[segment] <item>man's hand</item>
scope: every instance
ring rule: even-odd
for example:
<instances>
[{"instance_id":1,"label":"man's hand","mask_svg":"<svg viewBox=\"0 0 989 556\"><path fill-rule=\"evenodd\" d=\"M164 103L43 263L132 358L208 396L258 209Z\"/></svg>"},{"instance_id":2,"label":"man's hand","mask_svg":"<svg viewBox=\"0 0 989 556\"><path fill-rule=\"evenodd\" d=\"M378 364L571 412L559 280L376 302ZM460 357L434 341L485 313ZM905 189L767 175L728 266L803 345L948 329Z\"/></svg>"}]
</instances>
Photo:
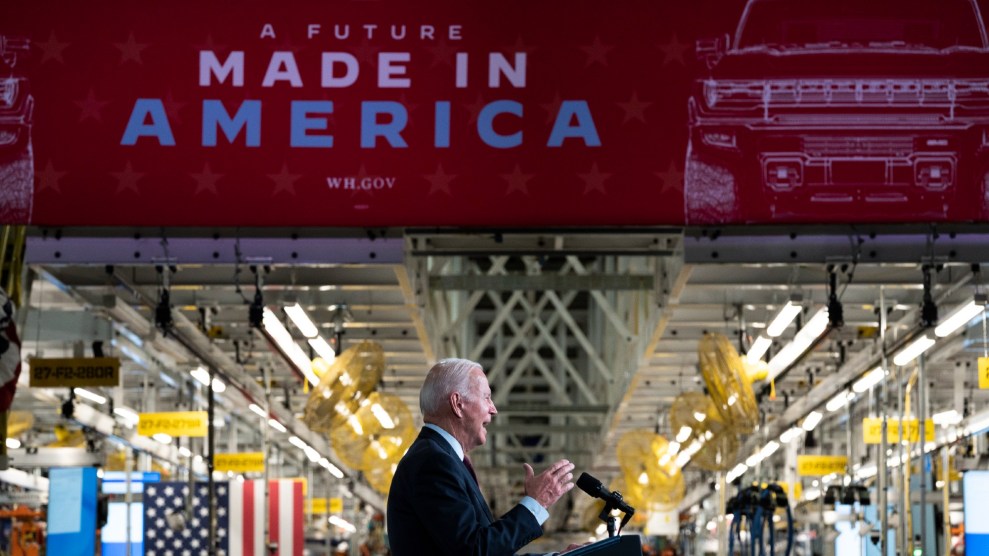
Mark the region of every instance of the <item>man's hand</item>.
<instances>
[{"instance_id":1,"label":"man's hand","mask_svg":"<svg viewBox=\"0 0 989 556\"><path fill-rule=\"evenodd\" d=\"M572 471L575 465L563 458L538 475L535 475L532 467L528 464L523 464L525 469L525 494L531 497L544 507L548 509L564 494L574 487Z\"/></svg>"},{"instance_id":2,"label":"man's hand","mask_svg":"<svg viewBox=\"0 0 989 556\"><path fill-rule=\"evenodd\" d=\"M571 544L564 550L559 553L560 554L564 554L568 552L572 551L587 545L591 544L593 543L588 542L587 543L579 544Z\"/></svg>"}]
</instances>

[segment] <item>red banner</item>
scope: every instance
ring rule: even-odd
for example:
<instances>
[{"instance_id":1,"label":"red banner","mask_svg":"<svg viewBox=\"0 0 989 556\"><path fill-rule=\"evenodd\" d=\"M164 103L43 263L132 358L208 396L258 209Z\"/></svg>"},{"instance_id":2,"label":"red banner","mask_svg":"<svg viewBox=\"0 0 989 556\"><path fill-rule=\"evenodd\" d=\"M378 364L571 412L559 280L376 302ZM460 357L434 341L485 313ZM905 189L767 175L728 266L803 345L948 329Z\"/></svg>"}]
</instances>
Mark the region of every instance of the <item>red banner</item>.
<instances>
[{"instance_id":1,"label":"red banner","mask_svg":"<svg viewBox=\"0 0 989 556\"><path fill-rule=\"evenodd\" d=\"M989 56L980 8L969 0L891 1L710 0L697 2L583 1L430 2L426 5L392 0L259 2L41 2L5 1L0 10L0 222L29 222L40 225L187 226L559 226L962 221L986 221L989 184Z\"/></svg>"}]
</instances>

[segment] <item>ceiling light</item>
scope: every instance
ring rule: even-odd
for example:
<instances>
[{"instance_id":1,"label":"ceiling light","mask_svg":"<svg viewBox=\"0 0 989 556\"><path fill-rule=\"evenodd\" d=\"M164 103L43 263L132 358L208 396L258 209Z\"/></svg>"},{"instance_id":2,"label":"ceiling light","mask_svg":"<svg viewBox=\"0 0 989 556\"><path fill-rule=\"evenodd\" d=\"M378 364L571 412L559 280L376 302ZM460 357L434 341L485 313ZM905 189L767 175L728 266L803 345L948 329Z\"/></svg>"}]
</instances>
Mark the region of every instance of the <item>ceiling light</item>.
<instances>
[{"instance_id":1,"label":"ceiling light","mask_svg":"<svg viewBox=\"0 0 989 556\"><path fill-rule=\"evenodd\" d=\"M694 412L693 415L695 419L699 422L703 422L706 418L707 417L706 413L700 412Z\"/></svg>"},{"instance_id":2,"label":"ceiling light","mask_svg":"<svg viewBox=\"0 0 989 556\"><path fill-rule=\"evenodd\" d=\"M748 470L748 466L743 463L740 463L730 470L726 477L727 482L730 483L736 479L741 476Z\"/></svg>"},{"instance_id":3,"label":"ceiling light","mask_svg":"<svg viewBox=\"0 0 989 556\"><path fill-rule=\"evenodd\" d=\"M304 449L309 446L297 436L291 436L289 439L289 443L295 446L300 449Z\"/></svg>"},{"instance_id":4,"label":"ceiling light","mask_svg":"<svg viewBox=\"0 0 989 556\"><path fill-rule=\"evenodd\" d=\"M852 389L855 393L863 393L882 381L885 376L885 373L881 367L876 367L853 384Z\"/></svg>"},{"instance_id":5,"label":"ceiling light","mask_svg":"<svg viewBox=\"0 0 989 556\"><path fill-rule=\"evenodd\" d=\"M760 463L763 459L759 452L755 452L757 453L752 454L745 460L745 464L749 467L754 467Z\"/></svg>"},{"instance_id":6,"label":"ceiling light","mask_svg":"<svg viewBox=\"0 0 989 556\"><path fill-rule=\"evenodd\" d=\"M278 421L274 419L269 419L268 423L270 427L282 433L287 433L287 428Z\"/></svg>"},{"instance_id":7,"label":"ceiling light","mask_svg":"<svg viewBox=\"0 0 989 556\"><path fill-rule=\"evenodd\" d=\"M363 436L364 432L362 426L360 422L355 415L351 414L347 419L348 424L350 425L354 432L358 437Z\"/></svg>"},{"instance_id":8,"label":"ceiling light","mask_svg":"<svg viewBox=\"0 0 989 556\"><path fill-rule=\"evenodd\" d=\"M343 472L337 467L330 462L327 458L323 457L317 462L327 470L333 475L339 479L342 479L344 476Z\"/></svg>"},{"instance_id":9,"label":"ceiling light","mask_svg":"<svg viewBox=\"0 0 989 556\"><path fill-rule=\"evenodd\" d=\"M749 363L755 363L759 361L768 350L772 343L771 339L765 336L760 335L752 344L746 355L746 357Z\"/></svg>"},{"instance_id":10,"label":"ceiling light","mask_svg":"<svg viewBox=\"0 0 989 556\"><path fill-rule=\"evenodd\" d=\"M315 337L308 340L309 344L318 355L328 364L332 364L335 358L335 352L331 346L321 337Z\"/></svg>"},{"instance_id":11,"label":"ceiling light","mask_svg":"<svg viewBox=\"0 0 989 556\"><path fill-rule=\"evenodd\" d=\"M646 472L642 472L638 478L638 482L639 484L644 486L649 484L649 478L647 473Z\"/></svg>"},{"instance_id":12,"label":"ceiling light","mask_svg":"<svg viewBox=\"0 0 989 556\"><path fill-rule=\"evenodd\" d=\"M163 444L170 444L173 438L169 435L164 433L157 433L151 436L153 439Z\"/></svg>"},{"instance_id":13,"label":"ceiling light","mask_svg":"<svg viewBox=\"0 0 989 556\"><path fill-rule=\"evenodd\" d=\"M318 385L319 379L312 370L312 364L309 357L295 341L291 335L277 317L266 307L263 314L263 324L264 328L285 355L299 370L313 386Z\"/></svg>"},{"instance_id":14,"label":"ceiling light","mask_svg":"<svg viewBox=\"0 0 989 556\"><path fill-rule=\"evenodd\" d=\"M826 406L826 410L830 412L837 411L847 405L850 400L854 399L854 394L846 390L840 393L827 402Z\"/></svg>"},{"instance_id":15,"label":"ceiling light","mask_svg":"<svg viewBox=\"0 0 989 556\"><path fill-rule=\"evenodd\" d=\"M221 393L225 391L226 387L225 383L223 383L220 379L216 378L212 380L212 388L213 392L217 393Z\"/></svg>"},{"instance_id":16,"label":"ceiling light","mask_svg":"<svg viewBox=\"0 0 989 556\"><path fill-rule=\"evenodd\" d=\"M19 439L13 438L6 438L5 441L6 447L9 449L17 449L21 447L21 443Z\"/></svg>"},{"instance_id":17,"label":"ceiling light","mask_svg":"<svg viewBox=\"0 0 989 556\"><path fill-rule=\"evenodd\" d=\"M268 416L266 411L259 406L253 403L249 404L249 409L253 412L259 416L263 418L267 418Z\"/></svg>"},{"instance_id":18,"label":"ceiling light","mask_svg":"<svg viewBox=\"0 0 989 556\"><path fill-rule=\"evenodd\" d=\"M208 371L202 367L198 367L191 370L190 373L197 381L204 385L210 385L210 376Z\"/></svg>"},{"instance_id":19,"label":"ceiling light","mask_svg":"<svg viewBox=\"0 0 989 556\"><path fill-rule=\"evenodd\" d=\"M969 417L965 426L964 431L966 435L972 435L980 433L989 427L989 411L984 411L980 413Z\"/></svg>"},{"instance_id":20,"label":"ceiling light","mask_svg":"<svg viewBox=\"0 0 989 556\"><path fill-rule=\"evenodd\" d=\"M765 381L770 381L774 379L796 361L827 329L829 323L828 318L828 312L827 308L822 308L797 332L792 341L782 348L768 363L769 372Z\"/></svg>"},{"instance_id":21,"label":"ceiling light","mask_svg":"<svg viewBox=\"0 0 989 556\"><path fill-rule=\"evenodd\" d=\"M803 431L800 427L792 427L781 434L779 438L780 442L784 443L788 443L799 436Z\"/></svg>"},{"instance_id":22,"label":"ceiling light","mask_svg":"<svg viewBox=\"0 0 989 556\"><path fill-rule=\"evenodd\" d=\"M801 427L805 431L809 432L813 431L820 421L822 420L823 416L819 411L813 411L805 417Z\"/></svg>"},{"instance_id":23,"label":"ceiling light","mask_svg":"<svg viewBox=\"0 0 989 556\"><path fill-rule=\"evenodd\" d=\"M294 305L286 306L284 310L302 334L308 338L315 338L318 334L318 329L309 317L306 312L300 304L296 303Z\"/></svg>"},{"instance_id":24,"label":"ceiling light","mask_svg":"<svg viewBox=\"0 0 989 556\"><path fill-rule=\"evenodd\" d=\"M802 310L802 296L795 294L791 298L780 310L774 318L766 328L766 334L770 337L777 337L781 335Z\"/></svg>"},{"instance_id":25,"label":"ceiling light","mask_svg":"<svg viewBox=\"0 0 989 556\"><path fill-rule=\"evenodd\" d=\"M778 450L780 446L779 442L774 441L770 441L761 449L759 453L762 459L768 458L770 456Z\"/></svg>"},{"instance_id":26,"label":"ceiling light","mask_svg":"<svg viewBox=\"0 0 989 556\"><path fill-rule=\"evenodd\" d=\"M961 414L956 409L951 409L949 410L943 411L932 415L932 420L936 425L945 426L955 425L961 422L962 418Z\"/></svg>"},{"instance_id":27,"label":"ceiling light","mask_svg":"<svg viewBox=\"0 0 989 556\"><path fill-rule=\"evenodd\" d=\"M925 335L918 338L913 342L902 349L898 353L894 355L893 360L894 364L898 366L905 366L934 345L936 340Z\"/></svg>"},{"instance_id":28,"label":"ceiling light","mask_svg":"<svg viewBox=\"0 0 989 556\"><path fill-rule=\"evenodd\" d=\"M183 446L178 449L178 452L180 456L188 458L192 456L191 452L187 447Z\"/></svg>"},{"instance_id":29,"label":"ceiling light","mask_svg":"<svg viewBox=\"0 0 989 556\"><path fill-rule=\"evenodd\" d=\"M114 407L114 413L123 419L125 423L130 426L135 426L139 421L139 415L133 410L124 406Z\"/></svg>"},{"instance_id":30,"label":"ceiling light","mask_svg":"<svg viewBox=\"0 0 989 556\"><path fill-rule=\"evenodd\" d=\"M74 388L75 395L94 402L101 405L105 404L107 400L104 396L99 395L88 390L81 388Z\"/></svg>"},{"instance_id":31,"label":"ceiling light","mask_svg":"<svg viewBox=\"0 0 989 556\"><path fill-rule=\"evenodd\" d=\"M986 301L985 295L980 294L970 301L957 308L942 322L936 327L934 332L937 337L945 337L950 335L969 322L978 315L984 312Z\"/></svg>"},{"instance_id":32,"label":"ceiling light","mask_svg":"<svg viewBox=\"0 0 989 556\"><path fill-rule=\"evenodd\" d=\"M310 462L315 463L319 461L322 456L319 453L319 452L310 446L306 446L303 450L306 456L310 461Z\"/></svg>"}]
</instances>

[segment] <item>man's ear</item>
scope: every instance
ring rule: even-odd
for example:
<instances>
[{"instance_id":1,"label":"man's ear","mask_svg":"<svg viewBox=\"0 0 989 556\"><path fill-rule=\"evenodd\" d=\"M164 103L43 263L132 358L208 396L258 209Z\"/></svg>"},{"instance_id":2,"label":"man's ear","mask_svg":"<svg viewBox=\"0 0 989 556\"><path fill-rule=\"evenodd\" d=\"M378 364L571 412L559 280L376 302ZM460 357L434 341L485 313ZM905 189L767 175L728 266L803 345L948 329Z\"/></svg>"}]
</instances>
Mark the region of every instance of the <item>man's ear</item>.
<instances>
[{"instance_id":1,"label":"man's ear","mask_svg":"<svg viewBox=\"0 0 989 556\"><path fill-rule=\"evenodd\" d=\"M458 417L463 417L463 400L459 392L454 392L450 394L449 400L451 407L452 412Z\"/></svg>"}]
</instances>

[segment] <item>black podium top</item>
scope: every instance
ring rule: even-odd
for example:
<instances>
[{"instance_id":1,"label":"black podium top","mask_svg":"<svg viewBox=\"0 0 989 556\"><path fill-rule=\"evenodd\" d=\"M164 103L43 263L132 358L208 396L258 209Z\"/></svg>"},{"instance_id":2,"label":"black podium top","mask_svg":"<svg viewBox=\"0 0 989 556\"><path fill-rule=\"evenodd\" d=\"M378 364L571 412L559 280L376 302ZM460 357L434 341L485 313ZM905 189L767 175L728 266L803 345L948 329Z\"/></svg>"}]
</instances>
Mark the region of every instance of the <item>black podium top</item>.
<instances>
[{"instance_id":1,"label":"black podium top","mask_svg":"<svg viewBox=\"0 0 989 556\"><path fill-rule=\"evenodd\" d=\"M641 540L639 536L635 535L626 535L605 539L582 547L567 553L567 556L642 556Z\"/></svg>"}]
</instances>

